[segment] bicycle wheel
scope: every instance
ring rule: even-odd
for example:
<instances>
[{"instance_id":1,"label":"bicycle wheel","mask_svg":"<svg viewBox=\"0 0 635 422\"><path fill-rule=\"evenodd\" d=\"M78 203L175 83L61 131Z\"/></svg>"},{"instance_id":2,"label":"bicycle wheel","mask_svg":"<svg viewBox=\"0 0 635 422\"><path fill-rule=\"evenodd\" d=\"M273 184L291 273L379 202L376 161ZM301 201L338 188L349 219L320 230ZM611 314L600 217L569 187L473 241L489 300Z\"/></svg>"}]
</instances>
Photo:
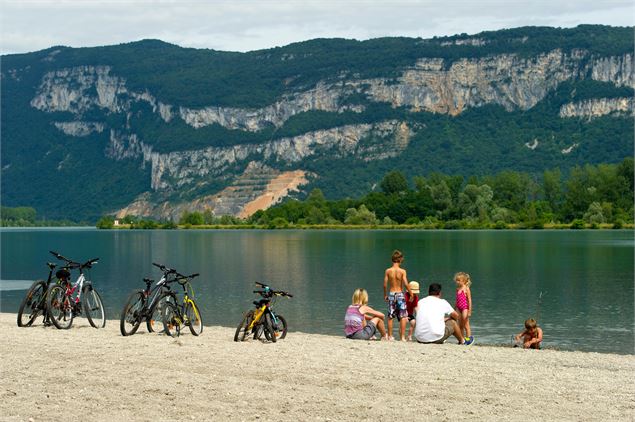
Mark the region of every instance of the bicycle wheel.
<instances>
[{"instance_id":1,"label":"bicycle wheel","mask_svg":"<svg viewBox=\"0 0 635 422\"><path fill-rule=\"evenodd\" d=\"M186 304L185 309L185 320L186 320L191 332L194 336L198 336L202 333L203 329L203 324L201 315L200 310L192 298L190 301Z\"/></svg>"},{"instance_id":2,"label":"bicycle wheel","mask_svg":"<svg viewBox=\"0 0 635 422\"><path fill-rule=\"evenodd\" d=\"M73 314L73 305L69 296L65 295L66 289L63 285L55 285L49 290L47 300L47 309L51 321L56 328L61 329L68 329L71 327L74 315Z\"/></svg>"},{"instance_id":3,"label":"bicycle wheel","mask_svg":"<svg viewBox=\"0 0 635 422\"><path fill-rule=\"evenodd\" d=\"M241 342L246 340L249 336L249 330L248 330L252 320L253 320L253 316L254 312L250 311L244 314L243 318L237 328L235 333L234 340L236 342Z\"/></svg>"},{"instance_id":4,"label":"bicycle wheel","mask_svg":"<svg viewBox=\"0 0 635 422\"><path fill-rule=\"evenodd\" d=\"M168 300L163 308L162 320L164 328L165 333L172 337L176 337L180 335L180 331L182 323L182 319L177 304L170 300Z\"/></svg>"},{"instance_id":5,"label":"bicycle wheel","mask_svg":"<svg viewBox=\"0 0 635 422\"><path fill-rule=\"evenodd\" d=\"M27 292L20 305L17 317L17 323L18 327L26 327L31 326L35 319L41 314L45 313L46 286L46 282L42 280L38 280L33 283Z\"/></svg>"},{"instance_id":6,"label":"bicycle wheel","mask_svg":"<svg viewBox=\"0 0 635 422\"><path fill-rule=\"evenodd\" d=\"M142 314L146 300L142 290L136 290L130 294L122 311L120 319L120 331L123 336L127 336L135 334L139 327L142 320Z\"/></svg>"},{"instance_id":7,"label":"bicycle wheel","mask_svg":"<svg viewBox=\"0 0 635 422\"><path fill-rule=\"evenodd\" d=\"M264 332L266 339L270 341L275 343L277 340L277 336L276 336L271 316L268 312L265 316L264 327Z\"/></svg>"},{"instance_id":8,"label":"bicycle wheel","mask_svg":"<svg viewBox=\"0 0 635 422\"><path fill-rule=\"evenodd\" d=\"M106 321L105 312L101 298L98 292L94 288L91 283L83 287L82 298L82 309L91 326L95 328L101 328L105 327Z\"/></svg>"},{"instance_id":9,"label":"bicycle wheel","mask_svg":"<svg viewBox=\"0 0 635 422\"><path fill-rule=\"evenodd\" d=\"M287 323L284 317L276 313L275 318L276 316L277 323L274 323L274 331L276 335L277 339L283 339L286 337L287 331Z\"/></svg>"},{"instance_id":10,"label":"bicycle wheel","mask_svg":"<svg viewBox=\"0 0 635 422\"><path fill-rule=\"evenodd\" d=\"M164 331L164 328L162 322L162 315L165 304L171 296L166 293L160 295L151 307L149 311L149 316L146 321L147 330L151 333L154 332L160 333Z\"/></svg>"}]
</instances>

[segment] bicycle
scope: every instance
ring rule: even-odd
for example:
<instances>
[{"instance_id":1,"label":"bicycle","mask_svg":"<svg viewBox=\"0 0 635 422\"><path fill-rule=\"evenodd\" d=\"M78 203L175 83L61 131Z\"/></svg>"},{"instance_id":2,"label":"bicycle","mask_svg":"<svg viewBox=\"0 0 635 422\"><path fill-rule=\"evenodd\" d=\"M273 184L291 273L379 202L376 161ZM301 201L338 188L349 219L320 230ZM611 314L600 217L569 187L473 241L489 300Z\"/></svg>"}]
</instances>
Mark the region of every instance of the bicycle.
<instances>
[{"instance_id":1,"label":"bicycle","mask_svg":"<svg viewBox=\"0 0 635 422\"><path fill-rule=\"evenodd\" d=\"M177 273L174 281L178 281L184 291L182 303L179 303L175 292L171 291L165 294L167 297L163 311L163 323L165 333L173 337L180 336L181 328L187 325L193 335L198 336L202 333L203 327L202 319L199 308L193 299L194 293L191 285L190 280L200 275L197 273L186 276Z\"/></svg>"},{"instance_id":2,"label":"bicycle","mask_svg":"<svg viewBox=\"0 0 635 422\"><path fill-rule=\"evenodd\" d=\"M94 288L91 281L87 279L84 273L84 269L91 269L93 265L99 261L99 258L94 258L89 260L82 264L71 260L55 252L51 251L58 259L66 262L67 273L61 283L54 286L49 290L47 301L47 310L51 321L56 328L61 329L69 329L75 316L81 315L83 311L91 326L95 328L104 328L106 321L104 307L99 293ZM78 279L75 283L71 283L69 270L78 269L79 273Z\"/></svg>"},{"instance_id":3,"label":"bicycle","mask_svg":"<svg viewBox=\"0 0 635 422\"><path fill-rule=\"evenodd\" d=\"M166 299L165 294L170 290L169 283L175 280L169 280L169 275L178 274L175 270L167 267L161 264L151 263L163 272L161 279L151 289L151 284L155 281L146 277L142 280L146 283L145 289L133 291L129 296L124 306L120 319L120 331L123 336L127 336L135 334L144 318L148 332L162 332L163 328L159 329L159 323L162 323L162 315L163 310L161 302Z\"/></svg>"},{"instance_id":4,"label":"bicycle","mask_svg":"<svg viewBox=\"0 0 635 422\"><path fill-rule=\"evenodd\" d=\"M50 325L46 304L47 294L53 284L58 284L70 275L66 267L60 268L53 277L53 272L57 266L55 263L47 262L49 273L46 280L37 280L31 285L26 294L19 307L17 318L17 323L18 327L27 327L31 326L37 317L41 314L44 316L44 326Z\"/></svg>"},{"instance_id":5,"label":"bicycle","mask_svg":"<svg viewBox=\"0 0 635 422\"><path fill-rule=\"evenodd\" d=\"M274 291L268 285L257 282L255 284L263 290L255 290L252 292L261 295L262 299L253 302L256 308L245 313L235 332L234 341L238 342L247 340L251 334L256 341L264 334L266 339L272 342L285 338L287 333L287 323L285 318L281 315L274 312L272 307L278 297L293 297L293 295L283 291Z\"/></svg>"}]
</instances>

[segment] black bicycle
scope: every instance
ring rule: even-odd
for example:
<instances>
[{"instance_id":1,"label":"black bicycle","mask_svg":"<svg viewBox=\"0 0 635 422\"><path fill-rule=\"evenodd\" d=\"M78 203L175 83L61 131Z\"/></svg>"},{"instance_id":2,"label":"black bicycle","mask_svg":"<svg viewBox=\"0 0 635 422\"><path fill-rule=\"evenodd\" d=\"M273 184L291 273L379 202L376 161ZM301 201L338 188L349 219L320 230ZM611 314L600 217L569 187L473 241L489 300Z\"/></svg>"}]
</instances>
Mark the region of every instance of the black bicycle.
<instances>
[{"instance_id":1,"label":"black bicycle","mask_svg":"<svg viewBox=\"0 0 635 422\"><path fill-rule=\"evenodd\" d=\"M283 291L274 291L268 285L256 282L255 284L262 289L252 291L263 298L253 302L255 309L249 311L244 314L242 320L235 331L234 341L238 342L247 340L252 335L256 341L264 334L266 339L275 343L279 339L285 339L287 332L287 322L283 316L274 312L272 308L275 301L278 297L293 297L293 295Z\"/></svg>"},{"instance_id":2,"label":"black bicycle","mask_svg":"<svg viewBox=\"0 0 635 422\"><path fill-rule=\"evenodd\" d=\"M120 331L123 336L134 335L145 318L148 332L160 332L164 331L162 320L164 301L168 299L166 295L170 290L169 284L176 279L177 271L161 264L151 263L161 270L163 274L160 280L152 288L151 286L154 280L147 278L142 279L146 285L145 289L133 291L129 296L122 311L120 321Z\"/></svg>"},{"instance_id":3,"label":"black bicycle","mask_svg":"<svg viewBox=\"0 0 635 422\"><path fill-rule=\"evenodd\" d=\"M61 267L54 275L54 271L57 266L55 263L47 262L49 273L46 280L37 280L31 285L26 294L19 307L17 318L17 323L18 327L30 327L39 315L44 315L44 323L45 327L51 324L49 318L46 305L47 293L52 286L66 280L70 274L67 267ZM54 251L50 253L55 255Z\"/></svg>"},{"instance_id":4,"label":"black bicycle","mask_svg":"<svg viewBox=\"0 0 635 422\"><path fill-rule=\"evenodd\" d=\"M200 275L197 273L186 276L177 273L174 281L177 281L183 289L183 300L179 303L176 293L172 291L165 293L166 300L163 309L163 323L165 333L173 337L179 336L183 326L188 326L192 334L196 336L201 335L203 328L203 323L200 310L193 298L194 294L190 280Z\"/></svg>"}]
</instances>

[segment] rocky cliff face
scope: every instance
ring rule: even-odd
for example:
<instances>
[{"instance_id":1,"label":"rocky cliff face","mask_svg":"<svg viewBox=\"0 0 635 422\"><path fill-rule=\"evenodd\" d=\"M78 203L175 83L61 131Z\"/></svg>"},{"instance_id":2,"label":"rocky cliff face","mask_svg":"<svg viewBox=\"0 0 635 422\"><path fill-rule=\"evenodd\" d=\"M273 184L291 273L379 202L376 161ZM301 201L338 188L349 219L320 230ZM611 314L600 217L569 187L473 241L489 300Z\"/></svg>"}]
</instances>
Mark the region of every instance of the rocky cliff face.
<instances>
[{"instance_id":1,"label":"rocky cliff face","mask_svg":"<svg viewBox=\"0 0 635 422\"><path fill-rule=\"evenodd\" d=\"M258 109L231 108L211 106L200 109L162 103L148 93L127 92L124 79L112 75L109 66L87 66L50 72L44 76L36 96L31 102L32 106L45 112L69 111L80 115L92 106L113 112L128 111L133 100L148 102L165 122L177 117L195 129L216 123L229 129L258 131L270 125L279 127L291 117L302 112L317 110L335 112L351 111L362 112L364 105L342 104L345 98L353 93L364 94L372 101L389 103L396 107L406 106L415 111L422 110L455 115L470 107L477 107L487 104L499 104L509 110L531 108L564 81L589 79L612 83L618 86L635 87L634 59L631 54L615 57L595 58L583 49L566 55L559 50L525 59L511 53L479 59L461 59L447 66L443 59L420 58L413 67L405 70L397 80L387 79L346 80L335 83L324 81L311 90L290 94L274 104Z\"/></svg>"},{"instance_id":2,"label":"rocky cliff face","mask_svg":"<svg viewBox=\"0 0 635 422\"><path fill-rule=\"evenodd\" d=\"M115 74L110 66L83 66L57 70L46 73L30 103L32 107L46 113L67 112L75 116L75 120L54 122L54 127L68 135L79 137L105 131L111 135L104 149L106 156L114 160L138 160L140 167L151 166L150 192L168 194L206 186L213 181L225 180L229 187L217 194L182 203L151 203L148 193L120 212L172 218L185 209L214 209L218 212L243 216L255 210L254 203L272 204L307 181L301 162L319 154L327 154L334 158L353 156L363 161L381 160L397 156L406 149L414 132L422 129L394 119L372 124L352 124L265 142L159 153L152 146L154 140L132 130L133 107L137 102L148 105L157 118L166 123L179 119L194 130L216 124L228 129L257 133L271 126L280 128L293 116L310 111L345 112L364 113L369 102L388 103L395 107L406 107L413 112L421 111L457 115L470 108L496 103L508 110L526 110L532 108L563 82L588 79L612 83L616 86L635 87L634 59L632 54L610 57L597 57L584 50L575 50L570 53L555 50L532 57L504 54L475 59L466 58L448 62L440 58L421 58L395 78L371 78L339 77L323 80L310 89L288 93L272 104L256 109L210 106L196 109L183 104L169 104L156 98L153 93L130 91L124 78ZM592 118L603 115L633 113L633 98L593 99L562 105L559 116ZM251 189L251 193L237 200L233 186L242 177L260 178L263 190ZM113 127L108 119L95 121L95 111L125 116L126 125ZM271 162L295 169L284 174L269 171ZM473 39L466 44L478 46L487 44L483 39ZM367 99L351 103L350 97ZM229 176L237 171L243 172L241 177ZM537 147L536 143L526 145L531 151ZM290 179L287 183L271 181Z\"/></svg>"},{"instance_id":3,"label":"rocky cliff face","mask_svg":"<svg viewBox=\"0 0 635 422\"><path fill-rule=\"evenodd\" d=\"M564 118L573 117L583 117L589 119L611 114L626 115L633 115L635 108L635 103L633 98L602 98L598 99L592 99L579 102L564 104L560 109L559 115Z\"/></svg>"},{"instance_id":4,"label":"rocky cliff face","mask_svg":"<svg viewBox=\"0 0 635 422\"><path fill-rule=\"evenodd\" d=\"M150 194L143 194L126 207L117 211L116 216L121 218L127 215L146 216L177 221L184 212L202 212L210 211L217 215L233 215L243 218L247 217L260 209L265 209L279 202L291 193L298 191L302 185L306 184L308 174L301 170L281 172L270 167L256 162L250 162L242 174L226 188L216 194L203 196L193 200L176 202L166 201L153 201Z\"/></svg>"},{"instance_id":5,"label":"rocky cliff face","mask_svg":"<svg viewBox=\"0 0 635 422\"><path fill-rule=\"evenodd\" d=\"M521 58L515 55L501 55L480 59L464 59L454 62L447 69L442 59L420 59L414 67L405 71L396 84L381 80L365 81L370 87L368 93L373 100L389 102L395 106L409 106L416 110L424 110L455 115L470 107L476 107L488 104L500 104L508 110L531 108L564 81L589 78L621 85L635 86L635 74L633 70L633 56L628 54L623 56L598 59L594 59L585 51L578 51L568 56L557 49L548 53L531 58Z\"/></svg>"},{"instance_id":6,"label":"rocky cliff face","mask_svg":"<svg viewBox=\"0 0 635 422\"><path fill-rule=\"evenodd\" d=\"M299 162L319 152L329 154L335 158L354 154L365 160L380 159L396 156L407 147L411 130L405 124L395 121L389 121L378 124L366 124L345 126L332 129L312 132L297 137L285 138L260 144L240 145L225 147L211 147L200 150L163 153L153 152L151 147L140 141L136 135L125 135L111 130L110 142L106 150L109 157L117 160L141 158L143 162L151 164L151 188L156 191L173 191L194 183L201 183L201 179L222 176L230 167L253 161L255 156L264 162L274 161L287 165ZM379 144L370 142L379 139Z\"/></svg>"}]
</instances>

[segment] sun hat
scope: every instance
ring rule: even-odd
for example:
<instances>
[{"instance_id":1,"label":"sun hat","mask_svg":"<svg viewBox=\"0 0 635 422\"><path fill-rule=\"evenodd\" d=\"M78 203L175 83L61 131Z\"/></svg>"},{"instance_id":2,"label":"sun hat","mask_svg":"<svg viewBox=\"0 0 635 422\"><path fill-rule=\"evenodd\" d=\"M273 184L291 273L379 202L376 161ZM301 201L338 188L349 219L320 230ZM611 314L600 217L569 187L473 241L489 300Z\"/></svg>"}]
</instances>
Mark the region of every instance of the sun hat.
<instances>
[{"instance_id":1,"label":"sun hat","mask_svg":"<svg viewBox=\"0 0 635 422\"><path fill-rule=\"evenodd\" d=\"M416 294L420 294L419 283L415 281L410 281L409 284L410 290L411 288L412 293Z\"/></svg>"}]
</instances>

